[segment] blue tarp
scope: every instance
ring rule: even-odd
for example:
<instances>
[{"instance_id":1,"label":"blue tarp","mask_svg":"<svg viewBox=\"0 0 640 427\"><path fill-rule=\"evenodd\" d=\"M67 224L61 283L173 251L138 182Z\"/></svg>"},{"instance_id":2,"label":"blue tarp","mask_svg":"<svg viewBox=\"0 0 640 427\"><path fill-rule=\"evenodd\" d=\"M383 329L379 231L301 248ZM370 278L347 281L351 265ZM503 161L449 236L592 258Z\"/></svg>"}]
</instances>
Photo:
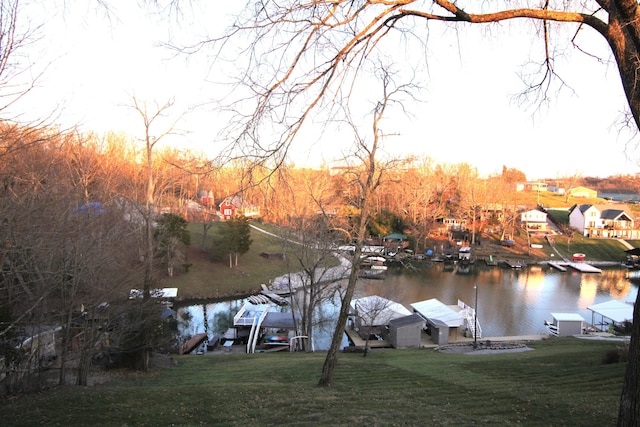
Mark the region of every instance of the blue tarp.
<instances>
[{"instance_id":1,"label":"blue tarp","mask_svg":"<svg viewBox=\"0 0 640 427\"><path fill-rule=\"evenodd\" d=\"M100 202L89 202L85 204L74 208L74 213L86 213L92 215L100 215L105 212L102 207Z\"/></svg>"}]
</instances>

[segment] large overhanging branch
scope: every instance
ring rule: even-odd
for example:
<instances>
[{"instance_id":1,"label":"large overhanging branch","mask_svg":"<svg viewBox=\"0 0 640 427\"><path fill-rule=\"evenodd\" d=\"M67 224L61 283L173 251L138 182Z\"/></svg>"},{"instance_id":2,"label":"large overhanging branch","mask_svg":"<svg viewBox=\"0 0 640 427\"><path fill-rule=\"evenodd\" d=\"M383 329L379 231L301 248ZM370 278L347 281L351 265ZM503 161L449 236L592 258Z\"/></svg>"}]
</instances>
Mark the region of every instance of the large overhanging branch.
<instances>
[{"instance_id":1,"label":"large overhanging branch","mask_svg":"<svg viewBox=\"0 0 640 427\"><path fill-rule=\"evenodd\" d=\"M310 118L318 118L317 112L322 112L327 120L334 120L335 105L349 100L352 96L351 90L362 71L362 66L376 53L386 49L381 44L389 36L411 37L427 45L427 40L417 22L421 20L448 23L486 23L514 20L540 21L543 25L548 22L571 22L595 29L613 46L618 64L626 46L612 43L611 17L630 17L636 12L637 3L627 0L590 2L541 4L535 7L485 11L487 7L498 8L497 2L474 2L434 0L430 2L402 0L392 1L377 0L363 1L331 0L293 1L281 3L266 0L247 10L250 16L232 27L225 37L203 41L195 45L197 50L206 45L214 47L218 58L232 60L242 58L241 74L231 96L242 104L228 104L236 119L227 126L235 153L232 157L249 157L257 159L263 164L277 167L284 162L292 144ZM234 58L222 58L223 47L232 45L232 40L246 43L243 50L234 52ZM557 75L547 66L541 82L529 86L528 93L541 89L548 78ZM625 84L628 100L634 112L634 86ZM619 30L635 35L636 25L619 26ZM269 137L264 131L266 125L274 130ZM575 11L564 10L568 5L575 5ZM550 65L548 51L545 64ZM192 49L186 48L185 53L193 53Z\"/></svg>"}]
</instances>

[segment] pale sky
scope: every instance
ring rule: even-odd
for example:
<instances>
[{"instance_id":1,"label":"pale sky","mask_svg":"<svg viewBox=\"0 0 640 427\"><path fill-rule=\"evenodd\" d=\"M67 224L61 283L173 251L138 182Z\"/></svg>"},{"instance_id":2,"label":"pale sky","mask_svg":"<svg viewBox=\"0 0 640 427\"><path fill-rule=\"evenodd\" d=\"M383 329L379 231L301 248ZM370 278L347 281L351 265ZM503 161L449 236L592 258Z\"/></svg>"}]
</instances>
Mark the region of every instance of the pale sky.
<instances>
[{"instance_id":1,"label":"pale sky","mask_svg":"<svg viewBox=\"0 0 640 427\"><path fill-rule=\"evenodd\" d=\"M528 60L532 42L516 29L489 40L479 26L454 34L450 31L432 31L430 35L428 69L418 70L420 83L425 89L419 94L422 102L408 105L411 117L394 114L384 128L396 134L386 149L396 155L413 154L428 156L439 162L452 163L465 162L477 167L482 174L499 173L503 165L524 171L528 179L552 178L577 175L602 177L640 171L640 153L624 152L630 137L629 132L619 133L616 124L626 106L615 64L608 67L585 55L571 53L567 59L558 54L557 69L571 89L555 92L549 105L537 110L533 104L518 105L513 98L524 88L518 74ZM207 80L223 78L224 70L212 72L205 57L177 58L157 44L172 36L197 42L203 34L221 32L231 20L223 12L239 6L216 2L191 2L202 6L196 13L186 12L180 28L142 11L131 0L112 0L113 9L110 15L60 0L24 5L32 22L46 21L43 31L44 38L34 45L34 58L39 54L53 61L39 88L19 106L36 117L45 115L57 106L65 105L58 123L64 126L79 124L82 130L101 132L122 130L134 137L141 137L143 129L140 117L129 108L132 94L142 100L164 102L173 96L177 102L176 112L216 98L215 90ZM217 110L197 110L186 117L180 127L189 129L189 134L170 143L214 155L223 143L216 137L226 120ZM336 138L328 137L319 143L302 138L296 142L292 160L299 165L331 161L337 150L332 146ZM588 45L609 56L602 41L594 36Z\"/></svg>"}]
</instances>

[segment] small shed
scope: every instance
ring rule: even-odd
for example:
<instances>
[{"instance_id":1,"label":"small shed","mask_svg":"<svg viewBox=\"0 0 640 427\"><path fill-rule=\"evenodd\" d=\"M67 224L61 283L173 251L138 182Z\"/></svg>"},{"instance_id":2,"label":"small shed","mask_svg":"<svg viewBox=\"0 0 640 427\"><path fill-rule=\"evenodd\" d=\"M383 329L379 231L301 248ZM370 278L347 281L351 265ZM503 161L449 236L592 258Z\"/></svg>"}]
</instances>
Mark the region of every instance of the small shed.
<instances>
[{"instance_id":1,"label":"small shed","mask_svg":"<svg viewBox=\"0 0 640 427\"><path fill-rule=\"evenodd\" d=\"M423 318L416 314L412 314L410 315L394 319L389 322L389 340L391 345L395 348L419 348L421 345L421 341L422 331L425 326L425 322Z\"/></svg>"},{"instance_id":2,"label":"small shed","mask_svg":"<svg viewBox=\"0 0 640 427\"><path fill-rule=\"evenodd\" d=\"M571 336L581 334L583 333L585 320L579 313L550 313L554 320L550 321L544 321L547 328L552 335L559 336Z\"/></svg>"}]
</instances>

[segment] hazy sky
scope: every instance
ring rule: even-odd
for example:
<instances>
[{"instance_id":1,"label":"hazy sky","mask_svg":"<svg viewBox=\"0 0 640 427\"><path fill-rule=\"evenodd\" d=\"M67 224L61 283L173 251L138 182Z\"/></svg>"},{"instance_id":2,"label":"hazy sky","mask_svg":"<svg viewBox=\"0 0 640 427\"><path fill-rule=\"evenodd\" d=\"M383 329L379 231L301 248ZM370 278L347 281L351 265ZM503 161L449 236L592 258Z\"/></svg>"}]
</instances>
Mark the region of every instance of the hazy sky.
<instances>
[{"instance_id":1,"label":"hazy sky","mask_svg":"<svg viewBox=\"0 0 640 427\"><path fill-rule=\"evenodd\" d=\"M409 105L410 117L394 115L392 124L386 125L395 135L386 148L395 155L410 154L425 155L444 163L466 162L478 167L482 174L498 172L505 166L522 170L529 179L550 178L570 175L605 176L640 171L640 154L628 149L629 133L620 133L616 125L626 104L615 64L608 67L585 55L558 53L555 67L570 87L556 94L548 105L536 110L536 103L518 104L514 98L524 87L518 73L524 72L532 47L540 49L540 42L525 38L517 28L491 40L484 37L485 29L474 27L458 33L443 30L431 32L428 67L419 71L420 84L426 89L420 94L421 102ZM32 22L44 21L43 38L33 47L38 54L53 61L36 92L21 107L36 115L41 115L60 105L65 107L59 122L66 126L79 123L82 130L123 130L135 137L143 134L141 118L129 108L132 95L144 100L163 102L174 96L177 103L175 111L203 103L217 97L210 80L223 78L224 70L210 70L206 57L176 58L157 43L177 36L182 40L199 40L198 36L222 31L230 21L224 14L239 6L216 2L193 2L202 6L195 14L185 10L181 28L143 11L131 0L113 0L111 14L66 2L27 5ZM182 126L191 130L187 136L171 142L214 155L222 146L216 135L227 120L214 110L197 110L185 118ZM300 165L333 160L335 138L328 137L310 150L308 141L297 140L293 160ZM596 52L609 54L601 40L594 36L586 40ZM584 29L580 36L589 38L589 30Z\"/></svg>"}]
</instances>

